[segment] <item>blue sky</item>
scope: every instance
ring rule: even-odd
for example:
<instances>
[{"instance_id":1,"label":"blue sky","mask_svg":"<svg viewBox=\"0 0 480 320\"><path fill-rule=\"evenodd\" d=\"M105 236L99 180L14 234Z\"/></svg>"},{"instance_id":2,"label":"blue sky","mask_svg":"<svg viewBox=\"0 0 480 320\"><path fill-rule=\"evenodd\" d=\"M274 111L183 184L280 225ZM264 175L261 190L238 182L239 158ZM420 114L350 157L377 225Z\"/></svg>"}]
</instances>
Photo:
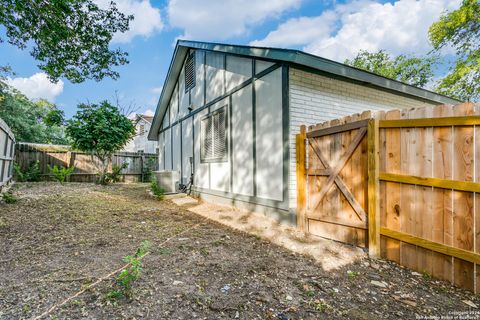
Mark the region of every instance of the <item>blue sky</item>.
<instances>
[{"instance_id":1,"label":"blue sky","mask_svg":"<svg viewBox=\"0 0 480 320\"><path fill-rule=\"evenodd\" d=\"M70 117L76 112L76 106L83 102L97 102L104 99L113 100L117 91L123 105L135 104L141 112L154 110L167 72L176 39L184 39L242 44L295 48L342 62L347 58L352 58L360 48L371 51L385 49L393 55L403 53L422 54L431 50L427 38L428 26L439 17L442 12L457 8L460 0L409 0L387 1L357 0L350 1L286 0L252 1L240 0L114 0L123 12L136 15L129 32L115 37L112 48L119 47L129 53L130 64L119 68L120 76L118 80L105 79L100 82L88 81L81 84L73 84L64 79L55 84L50 83L37 67L36 62L28 53L4 43L0 45L1 64L9 63L16 74L7 81L32 98L44 97L55 103ZM95 0L101 7L109 0Z\"/></svg>"}]
</instances>

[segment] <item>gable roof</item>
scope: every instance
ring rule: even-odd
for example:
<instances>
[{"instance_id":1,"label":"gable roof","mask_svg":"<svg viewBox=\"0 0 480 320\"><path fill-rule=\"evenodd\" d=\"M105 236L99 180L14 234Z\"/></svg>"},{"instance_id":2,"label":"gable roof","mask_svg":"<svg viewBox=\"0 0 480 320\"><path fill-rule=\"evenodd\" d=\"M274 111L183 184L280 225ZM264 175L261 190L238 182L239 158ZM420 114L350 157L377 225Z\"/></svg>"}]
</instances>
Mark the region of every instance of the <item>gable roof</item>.
<instances>
[{"instance_id":1,"label":"gable roof","mask_svg":"<svg viewBox=\"0 0 480 320\"><path fill-rule=\"evenodd\" d=\"M322 72L325 76L336 77L346 81L351 81L367 86L383 89L391 92L441 104L456 104L460 102L459 100L424 89L416 87L411 85L350 66L298 50L263 47L258 47L183 40L178 40L173 55L158 104L155 113L152 124L152 130L150 130L148 138L151 140L155 140L161 125L161 121L165 112L188 50L192 48L239 55L287 63L293 66L302 67L312 71L317 71Z\"/></svg>"},{"instance_id":2,"label":"gable roof","mask_svg":"<svg viewBox=\"0 0 480 320\"><path fill-rule=\"evenodd\" d=\"M152 122L154 118L154 116L149 116L142 114L136 114L135 116L135 120L137 121L141 119L145 120L147 122L152 123Z\"/></svg>"},{"instance_id":3,"label":"gable roof","mask_svg":"<svg viewBox=\"0 0 480 320\"><path fill-rule=\"evenodd\" d=\"M152 123L152 121L154 118L153 116L141 115L139 116L144 119L146 121L150 123Z\"/></svg>"}]
</instances>

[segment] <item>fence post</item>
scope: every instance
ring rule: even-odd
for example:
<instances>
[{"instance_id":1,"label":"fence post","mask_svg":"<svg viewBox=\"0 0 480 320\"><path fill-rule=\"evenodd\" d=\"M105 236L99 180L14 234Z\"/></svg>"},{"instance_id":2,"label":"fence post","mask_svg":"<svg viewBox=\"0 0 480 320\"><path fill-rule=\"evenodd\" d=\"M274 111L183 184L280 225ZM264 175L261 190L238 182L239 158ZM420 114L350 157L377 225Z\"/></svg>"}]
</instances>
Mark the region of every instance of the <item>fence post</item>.
<instances>
[{"instance_id":1,"label":"fence post","mask_svg":"<svg viewBox=\"0 0 480 320\"><path fill-rule=\"evenodd\" d=\"M75 159L75 155L77 154L73 151L69 150L66 155L66 166L69 168L73 166L74 168ZM71 174L68 178L68 182L72 182L71 179L72 175Z\"/></svg>"},{"instance_id":2,"label":"fence post","mask_svg":"<svg viewBox=\"0 0 480 320\"><path fill-rule=\"evenodd\" d=\"M140 168L141 170L141 182L144 182L144 173L145 157L143 153L142 154L140 160L141 164Z\"/></svg>"},{"instance_id":3,"label":"fence post","mask_svg":"<svg viewBox=\"0 0 480 320\"><path fill-rule=\"evenodd\" d=\"M306 144L306 128L304 124L300 128L300 133L296 135L296 169L297 191L297 226L301 231L306 231L306 217L305 219L306 211Z\"/></svg>"},{"instance_id":4,"label":"fence post","mask_svg":"<svg viewBox=\"0 0 480 320\"><path fill-rule=\"evenodd\" d=\"M370 257L376 258L380 258L380 221L379 198L379 128L377 119L370 119L368 123L368 131L367 135L368 149L368 191L367 189L368 197L368 244Z\"/></svg>"}]
</instances>

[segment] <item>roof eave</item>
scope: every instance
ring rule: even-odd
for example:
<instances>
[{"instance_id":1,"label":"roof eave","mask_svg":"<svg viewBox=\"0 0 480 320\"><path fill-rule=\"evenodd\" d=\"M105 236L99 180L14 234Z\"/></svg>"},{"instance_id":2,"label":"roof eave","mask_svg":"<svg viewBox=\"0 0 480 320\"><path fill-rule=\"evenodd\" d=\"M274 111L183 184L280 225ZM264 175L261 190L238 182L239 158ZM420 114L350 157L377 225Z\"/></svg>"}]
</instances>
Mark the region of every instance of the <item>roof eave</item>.
<instances>
[{"instance_id":1,"label":"roof eave","mask_svg":"<svg viewBox=\"0 0 480 320\"><path fill-rule=\"evenodd\" d=\"M175 86L174 82L169 80L173 75L175 79L179 76L175 72L175 70L181 68L181 61L184 59L178 59L178 56L186 53L187 47L180 45L180 40L178 40L173 54L167 74L165 78L164 83L160 97L158 101L154 116L152 122L152 126L147 138L154 141L158 139L158 132L160 128L162 119L166 109L170 97L172 93Z\"/></svg>"},{"instance_id":2,"label":"roof eave","mask_svg":"<svg viewBox=\"0 0 480 320\"><path fill-rule=\"evenodd\" d=\"M167 104L175 85L175 81L178 76L184 56L189 48L208 50L266 59L281 61L334 75L342 78L348 81L348 79L375 87L429 101L445 104L456 104L462 101L424 89L419 88L391 79L380 76L373 73L339 63L335 61L313 55L297 50L262 47L254 47L242 45L234 45L184 40L178 40L175 49L167 74L152 123L152 128L149 133L148 140L157 140L157 134L160 128L162 119L168 104Z\"/></svg>"},{"instance_id":3,"label":"roof eave","mask_svg":"<svg viewBox=\"0 0 480 320\"><path fill-rule=\"evenodd\" d=\"M450 104L455 104L462 101L440 94L424 89L419 88L396 80L391 79L363 70L334 61L297 50L265 47L254 47L242 45L233 45L183 40L179 40L179 45L198 49L209 50L268 59L285 61L339 76L345 78L369 84L389 90L396 91L423 99L436 102Z\"/></svg>"}]
</instances>

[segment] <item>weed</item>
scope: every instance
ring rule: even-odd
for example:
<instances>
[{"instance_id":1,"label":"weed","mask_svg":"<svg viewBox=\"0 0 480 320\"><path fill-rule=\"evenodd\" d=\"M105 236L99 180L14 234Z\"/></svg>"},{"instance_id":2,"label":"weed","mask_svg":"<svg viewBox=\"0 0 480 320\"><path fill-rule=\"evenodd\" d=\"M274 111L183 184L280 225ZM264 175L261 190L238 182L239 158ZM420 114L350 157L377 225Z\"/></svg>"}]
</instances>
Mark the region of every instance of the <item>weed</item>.
<instances>
[{"instance_id":1,"label":"weed","mask_svg":"<svg viewBox=\"0 0 480 320\"><path fill-rule=\"evenodd\" d=\"M322 299L317 299L313 301L313 306L316 311L323 312L328 312L332 310L332 307Z\"/></svg>"},{"instance_id":2,"label":"weed","mask_svg":"<svg viewBox=\"0 0 480 320\"><path fill-rule=\"evenodd\" d=\"M202 302L200 297L195 297L194 299L195 303L199 306L204 306Z\"/></svg>"},{"instance_id":3,"label":"weed","mask_svg":"<svg viewBox=\"0 0 480 320\"><path fill-rule=\"evenodd\" d=\"M309 297L314 297L315 295L315 291L313 290L310 290L306 291L306 296Z\"/></svg>"},{"instance_id":4,"label":"weed","mask_svg":"<svg viewBox=\"0 0 480 320\"><path fill-rule=\"evenodd\" d=\"M8 204L12 204L17 202L19 200L13 195L14 194L10 192L6 192L1 194L2 196L3 201Z\"/></svg>"},{"instance_id":5,"label":"weed","mask_svg":"<svg viewBox=\"0 0 480 320\"><path fill-rule=\"evenodd\" d=\"M315 291L313 287L309 284L304 284L300 282L298 282L297 285L300 289L304 291L304 293L306 296L311 298L315 296Z\"/></svg>"},{"instance_id":6,"label":"weed","mask_svg":"<svg viewBox=\"0 0 480 320\"><path fill-rule=\"evenodd\" d=\"M225 241L222 239L218 239L216 240L215 240L211 243L215 246L220 246L225 244Z\"/></svg>"},{"instance_id":7,"label":"weed","mask_svg":"<svg viewBox=\"0 0 480 320\"><path fill-rule=\"evenodd\" d=\"M125 296L121 290L113 289L112 288L105 296L105 300L109 301L110 302L114 302L119 299Z\"/></svg>"},{"instance_id":8,"label":"weed","mask_svg":"<svg viewBox=\"0 0 480 320\"><path fill-rule=\"evenodd\" d=\"M92 281L88 279L84 281L81 285L80 289L83 290L88 288L92 283Z\"/></svg>"},{"instance_id":9,"label":"weed","mask_svg":"<svg viewBox=\"0 0 480 320\"><path fill-rule=\"evenodd\" d=\"M120 182L122 171L128 167L128 163L126 162L125 162L120 165L120 166L115 164L113 165L112 166L112 171L111 173L107 173L105 179L106 184Z\"/></svg>"},{"instance_id":10,"label":"weed","mask_svg":"<svg viewBox=\"0 0 480 320\"><path fill-rule=\"evenodd\" d=\"M157 181L156 178L153 177L150 183L150 189L154 196L158 198L156 199L162 200L164 196L165 190L159 186Z\"/></svg>"},{"instance_id":11,"label":"weed","mask_svg":"<svg viewBox=\"0 0 480 320\"><path fill-rule=\"evenodd\" d=\"M53 178L61 184L63 185L70 175L74 172L75 168L74 166L68 167L62 167L54 165L53 167L48 166L51 173L52 175L53 173Z\"/></svg>"},{"instance_id":12,"label":"weed","mask_svg":"<svg viewBox=\"0 0 480 320\"><path fill-rule=\"evenodd\" d=\"M151 182L154 177L153 178L152 172L153 174L152 168L155 168L156 162L156 158L150 157L149 157L145 159L145 163L142 169L143 171L143 181L141 182Z\"/></svg>"},{"instance_id":13,"label":"weed","mask_svg":"<svg viewBox=\"0 0 480 320\"><path fill-rule=\"evenodd\" d=\"M206 247L204 247L200 249L200 253L204 256L206 257L207 256L211 253L210 252Z\"/></svg>"},{"instance_id":14,"label":"weed","mask_svg":"<svg viewBox=\"0 0 480 320\"><path fill-rule=\"evenodd\" d=\"M22 310L24 313L28 313L31 309L30 305L26 304L25 303L22 307Z\"/></svg>"},{"instance_id":15,"label":"weed","mask_svg":"<svg viewBox=\"0 0 480 320\"><path fill-rule=\"evenodd\" d=\"M1 217L0 218L0 229L7 228L8 226L8 225L5 219Z\"/></svg>"},{"instance_id":16,"label":"weed","mask_svg":"<svg viewBox=\"0 0 480 320\"><path fill-rule=\"evenodd\" d=\"M22 182L32 182L39 181L40 179L40 169L39 162L38 160L36 161L31 163L29 167L25 170L22 170L21 166L15 162L14 167L15 177L17 181Z\"/></svg>"},{"instance_id":17,"label":"weed","mask_svg":"<svg viewBox=\"0 0 480 320\"><path fill-rule=\"evenodd\" d=\"M428 271L424 270L422 273L422 275L423 279L429 281L427 280L431 280L432 276L431 275Z\"/></svg>"},{"instance_id":18,"label":"weed","mask_svg":"<svg viewBox=\"0 0 480 320\"><path fill-rule=\"evenodd\" d=\"M138 280L140 276L142 268L142 264L141 260L149 251L151 245L149 241L143 240L134 255L125 256L122 260L130 265L121 271L117 278L117 284L119 289L109 291L106 296L106 299L110 301L123 297L132 298L132 286L136 280Z\"/></svg>"},{"instance_id":19,"label":"weed","mask_svg":"<svg viewBox=\"0 0 480 320\"><path fill-rule=\"evenodd\" d=\"M175 227L175 232L178 233L179 233L185 230L185 227L180 225L176 226Z\"/></svg>"},{"instance_id":20,"label":"weed","mask_svg":"<svg viewBox=\"0 0 480 320\"><path fill-rule=\"evenodd\" d=\"M348 270L347 273L348 278L351 280L353 280L358 274L359 273L354 271Z\"/></svg>"},{"instance_id":21,"label":"weed","mask_svg":"<svg viewBox=\"0 0 480 320\"><path fill-rule=\"evenodd\" d=\"M172 254L172 250L168 248L161 248L158 250L158 254L161 255L168 255Z\"/></svg>"},{"instance_id":22,"label":"weed","mask_svg":"<svg viewBox=\"0 0 480 320\"><path fill-rule=\"evenodd\" d=\"M75 300L71 300L70 304L74 306L81 306L83 304L81 300L77 299L73 299Z\"/></svg>"}]
</instances>

